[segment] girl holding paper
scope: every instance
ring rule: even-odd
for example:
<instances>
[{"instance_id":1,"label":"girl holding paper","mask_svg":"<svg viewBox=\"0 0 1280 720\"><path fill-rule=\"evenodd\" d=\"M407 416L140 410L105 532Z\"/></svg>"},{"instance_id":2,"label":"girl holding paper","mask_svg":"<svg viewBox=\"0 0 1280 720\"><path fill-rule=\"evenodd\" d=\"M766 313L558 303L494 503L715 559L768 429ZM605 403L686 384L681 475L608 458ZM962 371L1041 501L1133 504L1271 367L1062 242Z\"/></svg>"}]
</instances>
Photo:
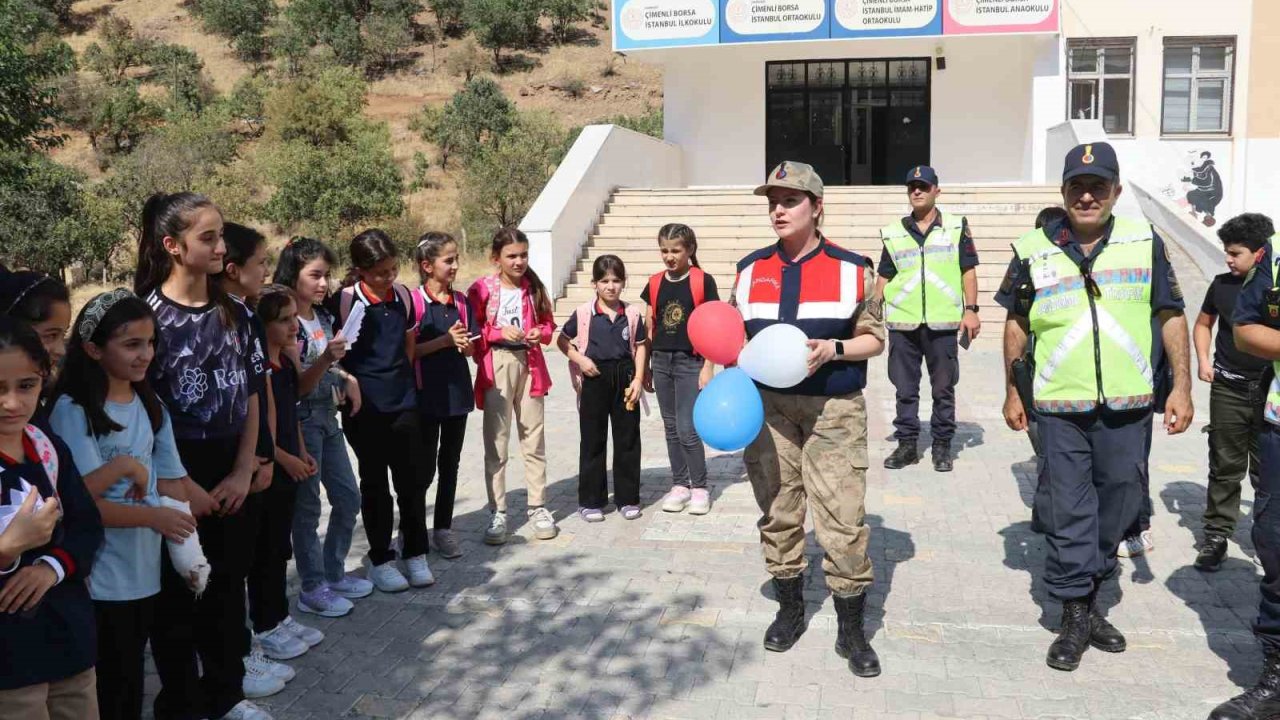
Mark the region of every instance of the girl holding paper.
<instances>
[{"instance_id":1,"label":"girl holding paper","mask_svg":"<svg viewBox=\"0 0 1280 720\"><path fill-rule=\"evenodd\" d=\"M294 237L280 253L273 281L290 288L297 304L299 325L298 344L302 367L301 389L303 393L298 409L305 445L318 467L316 473L299 484L293 519L292 537L295 560L303 589L297 603L298 611L328 617L341 617L353 610L351 600L371 595L374 587L370 581L345 572L345 559L350 549L361 497L338 420L338 407L346 400L353 415L361 409L360 387L354 376L341 369L336 362L346 354L347 340L334 332L335 318L323 306L329 295L329 274L336 261L333 251L317 239ZM331 508L323 546L317 534L321 510L320 489L322 484Z\"/></svg>"},{"instance_id":2,"label":"girl holding paper","mask_svg":"<svg viewBox=\"0 0 1280 720\"><path fill-rule=\"evenodd\" d=\"M342 367L356 377L360 390L361 408L344 411L343 430L358 460L363 521L369 543L367 559L370 580L382 592L397 592L434 583L426 558L428 543L425 515L426 484L419 471L421 440L412 363L416 324L410 291L396 280L399 268L395 244L383 230L369 229L354 237L349 245L352 268L338 297L338 314L349 349L341 361ZM398 551L392 547L393 504L388 483L388 469L396 491L402 546ZM404 562L404 573L397 565L397 554Z\"/></svg>"}]
</instances>

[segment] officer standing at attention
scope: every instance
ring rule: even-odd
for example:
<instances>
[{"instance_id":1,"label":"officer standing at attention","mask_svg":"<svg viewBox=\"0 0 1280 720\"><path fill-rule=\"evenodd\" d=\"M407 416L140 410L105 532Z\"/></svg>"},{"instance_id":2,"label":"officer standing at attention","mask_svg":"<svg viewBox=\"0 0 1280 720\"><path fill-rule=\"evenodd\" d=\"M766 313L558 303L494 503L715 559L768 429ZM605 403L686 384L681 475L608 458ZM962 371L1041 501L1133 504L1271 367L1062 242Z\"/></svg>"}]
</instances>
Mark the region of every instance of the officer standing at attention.
<instances>
[{"instance_id":1,"label":"officer standing at attention","mask_svg":"<svg viewBox=\"0 0 1280 720\"><path fill-rule=\"evenodd\" d=\"M952 471L951 441L955 431L955 388L959 374L957 330L961 329L975 339L979 333L976 267L979 261L966 217L942 215L935 205L941 190L935 170L927 166L918 166L909 171L905 180L912 213L881 229L883 248L878 268L877 295L884 299L885 322L889 332L888 375L896 390L895 436L899 446L884 462L884 468L898 469L920 461L917 443L920 429L918 413L922 358L928 368L933 402L931 425L933 468L939 472Z\"/></svg>"},{"instance_id":2,"label":"officer standing at attention","mask_svg":"<svg viewBox=\"0 0 1280 720\"><path fill-rule=\"evenodd\" d=\"M1253 628L1264 653L1263 669L1256 685L1242 694L1218 706L1209 716L1210 720L1262 720L1280 715L1280 502L1275 498L1280 491L1280 267L1280 235L1272 235L1260 254L1261 258L1249 273L1237 301L1233 317L1235 341L1239 349L1271 362L1271 377L1263 412L1265 422L1258 435L1260 467L1252 512L1253 524L1251 535L1264 574L1260 586L1259 612Z\"/></svg>"},{"instance_id":3,"label":"officer standing at attention","mask_svg":"<svg viewBox=\"0 0 1280 720\"><path fill-rule=\"evenodd\" d=\"M1063 603L1061 631L1046 654L1049 667L1074 671L1089 645L1107 652L1123 652L1126 638L1099 613L1094 602L1102 582L1117 570L1117 543L1139 512L1147 470L1146 453L1151 432L1154 397L1153 369L1164 351L1173 370L1173 388L1165 406L1164 425L1169 435L1184 432L1192 420L1188 334L1181 292L1163 242L1147 222L1113 216L1112 210L1121 192L1118 160L1110 144L1094 143L1075 147L1066 156L1061 193L1069 218L1028 233L1014 243L1014 256L995 300L1009 311L1004 330L1004 356L1008 386L1003 414L1010 429L1024 430L1028 420L1012 380L1011 363L1023 355L1029 331L1035 334L1033 400L1044 458L1040 472L1037 514L1044 527L1048 549L1044 579L1051 596Z\"/></svg>"},{"instance_id":4,"label":"officer standing at attention","mask_svg":"<svg viewBox=\"0 0 1280 720\"><path fill-rule=\"evenodd\" d=\"M778 240L739 261L733 296L749 337L778 322L796 325L808 335L808 378L785 390L760 387L766 425L744 452L744 462L761 515L758 525L764 557L780 607L763 640L766 650L787 651L805 630L805 514L812 506L815 535L824 551L823 575L832 594L839 627L835 649L855 675L866 678L881 674L880 662L862 631L866 594L874 579L867 553L870 530L864 522L867 457L866 404L862 392L867 376L867 359L883 352L885 330L879 298L872 293L873 272L870 259L831 243L819 230L823 211L823 182L808 164L783 161L754 192L768 197L770 222Z\"/></svg>"}]
</instances>

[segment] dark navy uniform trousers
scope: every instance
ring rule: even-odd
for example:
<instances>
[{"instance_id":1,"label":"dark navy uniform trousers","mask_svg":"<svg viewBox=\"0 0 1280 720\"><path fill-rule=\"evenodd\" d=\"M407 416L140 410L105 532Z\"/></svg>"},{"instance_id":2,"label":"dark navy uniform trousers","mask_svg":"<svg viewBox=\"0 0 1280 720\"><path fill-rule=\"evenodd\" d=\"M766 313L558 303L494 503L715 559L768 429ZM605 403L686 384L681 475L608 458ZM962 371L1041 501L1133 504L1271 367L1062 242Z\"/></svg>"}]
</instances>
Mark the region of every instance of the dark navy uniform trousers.
<instances>
[{"instance_id":1,"label":"dark navy uniform trousers","mask_svg":"<svg viewBox=\"0 0 1280 720\"><path fill-rule=\"evenodd\" d=\"M933 403L932 407L931 434L934 441L951 441L955 431L955 386L959 378L958 357L958 339L956 330L932 330L923 325L911 331L889 330L888 375L896 391L895 440L912 442L920 435L919 404L922 359L928 369Z\"/></svg>"},{"instance_id":2,"label":"dark navy uniform trousers","mask_svg":"<svg viewBox=\"0 0 1280 720\"><path fill-rule=\"evenodd\" d=\"M1260 483L1256 493L1252 512L1253 524L1251 535L1257 555L1263 567L1263 576L1260 587L1259 611L1254 630L1260 641L1271 648L1280 649L1280 496L1280 427L1267 423L1260 433Z\"/></svg>"},{"instance_id":3,"label":"dark navy uniform trousers","mask_svg":"<svg viewBox=\"0 0 1280 720\"><path fill-rule=\"evenodd\" d=\"M1059 600L1084 599L1104 580L1117 570L1116 549L1125 532L1138 515L1148 472L1147 450L1152 429L1152 412L1148 410L1128 412L1094 412L1078 415L1037 415L1043 454L1035 510L1048 544L1044 579L1051 596ZM1280 568L1278 564L1278 586L1280 592Z\"/></svg>"}]
</instances>

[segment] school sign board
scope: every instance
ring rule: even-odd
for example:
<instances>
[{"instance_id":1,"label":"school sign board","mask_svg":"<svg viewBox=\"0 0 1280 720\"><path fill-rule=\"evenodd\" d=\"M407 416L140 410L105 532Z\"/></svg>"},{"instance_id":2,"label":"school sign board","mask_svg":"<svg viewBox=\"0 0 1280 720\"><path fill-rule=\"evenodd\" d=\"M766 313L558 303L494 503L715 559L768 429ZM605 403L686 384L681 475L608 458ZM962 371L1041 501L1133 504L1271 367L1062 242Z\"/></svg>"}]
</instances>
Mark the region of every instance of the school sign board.
<instances>
[{"instance_id":1,"label":"school sign board","mask_svg":"<svg viewBox=\"0 0 1280 720\"><path fill-rule=\"evenodd\" d=\"M1059 31L1060 0L614 0L613 44L615 51L693 46L857 38L1023 33L1055 33Z\"/></svg>"}]
</instances>

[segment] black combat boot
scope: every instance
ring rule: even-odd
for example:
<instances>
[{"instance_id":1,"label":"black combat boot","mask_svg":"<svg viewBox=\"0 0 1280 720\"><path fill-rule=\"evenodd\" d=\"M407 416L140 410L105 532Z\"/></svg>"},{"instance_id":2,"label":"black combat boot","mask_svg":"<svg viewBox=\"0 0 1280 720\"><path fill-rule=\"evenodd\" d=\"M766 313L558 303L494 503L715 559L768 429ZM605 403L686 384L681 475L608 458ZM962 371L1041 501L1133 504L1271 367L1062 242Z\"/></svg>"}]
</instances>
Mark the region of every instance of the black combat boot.
<instances>
[{"instance_id":1,"label":"black combat boot","mask_svg":"<svg viewBox=\"0 0 1280 720\"><path fill-rule=\"evenodd\" d=\"M915 440L900 440L897 449L889 456L884 461L884 467L888 469L899 469L917 463L921 459Z\"/></svg>"},{"instance_id":2,"label":"black combat boot","mask_svg":"<svg viewBox=\"0 0 1280 720\"><path fill-rule=\"evenodd\" d=\"M1280 650L1265 650L1265 658L1262 673L1254 687L1215 708L1209 716L1209 720L1264 720L1280 715Z\"/></svg>"},{"instance_id":3,"label":"black combat boot","mask_svg":"<svg viewBox=\"0 0 1280 720\"><path fill-rule=\"evenodd\" d=\"M953 461L951 453L951 445L949 440L934 440L932 447L932 460L935 471L940 472L951 472L953 469Z\"/></svg>"},{"instance_id":4,"label":"black combat boot","mask_svg":"<svg viewBox=\"0 0 1280 720\"><path fill-rule=\"evenodd\" d=\"M791 578L774 578L772 582L780 607L773 621L766 631L764 639L764 647L768 650L776 652L784 652L790 649L805 630L805 613L803 593L803 575Z\"/></svg>"},{"instance_id":5,"label":"black combat boot","mask_svg":"<svg viewBox=\"0 0 1280 720\"><path fill-rule=\"evenodd\" d=\"M1068 600L1063 603L1062 626L1057 639L1051 644L1046 659L1048 665L1053 668L1066 671L1073 671L1078 667L1083 653L1091 642L1092 624L1090 617L1089 602L1087 598Z\"/></svg>"},{"instance_id":6,"label":"black combat boot","mask_svg":"<svg viewBox=\"0 0 1280 720\"><path fill-rule=\"evenodd\" d=\"M1228 541L1226 537L1218 534L1207 534L1200 548L1193 566L1198 570L1211 572L1219 569L1227 553L1228 547Z\"/></svg>"},{"instance_id":7,"label":"black combat boot","mask_svg":"<svg viewBox=\"0 0 1280 720\"><path fill-rule=\"evenodd\" d=\"M1124 652L1128 646L1124 635L1107 620L1096 607L1097 588L1088 596L1090 628L1089 644L1096 648L1105 652L1116 653Z\"/></svg>"},{"instance_id":8,"label":"black combat boot","mask_svg":"<svg viewBox=\"0 0 1280 720\"><path fill-rule=\"evenodd\" d=\"M837 615L838 629L835 651L839 656L848 660L848 667L855 676L867 678L881 675L881 668L877 654L870 645L863 631L864 610L866 597L865 593L855 596L844 597L832 596Z\"/></svg>"}]
</instances>

